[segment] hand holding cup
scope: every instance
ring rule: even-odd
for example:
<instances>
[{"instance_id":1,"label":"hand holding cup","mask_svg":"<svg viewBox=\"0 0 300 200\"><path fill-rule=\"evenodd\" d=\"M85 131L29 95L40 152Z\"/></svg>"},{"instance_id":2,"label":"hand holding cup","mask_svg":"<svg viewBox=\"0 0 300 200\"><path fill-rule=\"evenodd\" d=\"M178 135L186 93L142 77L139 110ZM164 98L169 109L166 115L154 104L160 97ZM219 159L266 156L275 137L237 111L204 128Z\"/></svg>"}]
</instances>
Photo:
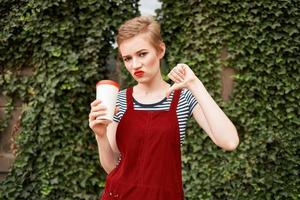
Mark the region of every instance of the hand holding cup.
<instances>
[{"instance_id":1,"label":"hand holding cup","mask_svg":"<svg viewBox=\"0 0 300 200\"><path fill-rule=\"evenodd\" d=\"M119 87L118 83L115 82L110 80L102 80L97 83L96 88L96 100L91 103L91 111L89 117L89 125L90 127L97 135L102 136L106 131L106 129L107 125L113 121L113 117L116 111L116 106L117 96L119 91Z\"/></svg>"}]
</instances>

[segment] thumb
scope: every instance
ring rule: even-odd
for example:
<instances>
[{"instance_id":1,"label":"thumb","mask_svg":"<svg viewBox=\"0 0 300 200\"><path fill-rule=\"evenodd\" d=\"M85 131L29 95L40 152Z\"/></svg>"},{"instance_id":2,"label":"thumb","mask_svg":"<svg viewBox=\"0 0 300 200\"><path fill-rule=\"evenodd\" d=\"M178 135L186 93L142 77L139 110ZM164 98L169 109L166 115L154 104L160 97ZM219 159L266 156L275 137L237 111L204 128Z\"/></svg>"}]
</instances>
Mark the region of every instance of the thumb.
<instances>
[{"instance_id":1,"label":"thumb","mask_svg":"<svg viewBox=\"0 0 300 200\"><path fill-rule=\"evenodd\" d=\"M119 111L119 109L120 111L119 106L116 106L114 113L116 115Z\"/></svg>"},{"instance_id":2,"label":"thumb","mask_svg":"<svg viewBox=\"0 0 300 200\"><path fill-rule=\"evenodd\" d=\"M168 89L166 93L166 97L169 98L169 97L172 92L173 91L179 89L183 88L182 87L182 84L174 83L176 84L174 84Z\"/></svg>"}]
</instances>

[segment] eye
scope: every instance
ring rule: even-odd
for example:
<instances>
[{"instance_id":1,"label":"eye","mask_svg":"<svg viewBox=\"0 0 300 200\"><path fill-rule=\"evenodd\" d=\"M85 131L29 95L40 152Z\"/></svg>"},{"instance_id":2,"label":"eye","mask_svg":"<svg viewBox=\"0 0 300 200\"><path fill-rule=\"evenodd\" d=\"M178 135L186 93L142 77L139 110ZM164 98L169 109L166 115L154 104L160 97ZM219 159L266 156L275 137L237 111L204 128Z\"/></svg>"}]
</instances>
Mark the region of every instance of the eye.
<instances>
[{"instance_id":1,"label":"eye","mask_svg":"<svg viewBox=\"0 0 300 200\"><path fill-rule=\"evenodd\" d=\"M132 58L128 57L124 57L123 60L125 62L127 62Z\"/></svg>"},{"instance_id":2,"label":"eye","mask_svg":"<svg viewBox=\"0 0 300 200\"><path fill-rule=\"evenodd\" d=\"M146 56L147 52L141 52L140 54L139 52L139 57L143 57Z\"/></svg>"}]
</instances>

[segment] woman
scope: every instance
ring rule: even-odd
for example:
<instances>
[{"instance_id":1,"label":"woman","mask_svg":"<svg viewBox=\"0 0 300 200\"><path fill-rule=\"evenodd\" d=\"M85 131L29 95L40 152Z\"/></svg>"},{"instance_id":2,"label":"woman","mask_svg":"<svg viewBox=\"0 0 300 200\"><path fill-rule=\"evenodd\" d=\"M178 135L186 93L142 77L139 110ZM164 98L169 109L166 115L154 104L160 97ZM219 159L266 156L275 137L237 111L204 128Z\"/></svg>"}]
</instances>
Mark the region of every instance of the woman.
<instances>
[{"instance_id":1,"label":"woman","mask_svg":"<svg viewBox=\"0 0 300 200\"><path fill-rule=\"evenodd\" d=\"M180 147L184 138L187 119L192 115L199 125L205 131L215 144L226 150L233 150L237 147L239 140L236 128L211 97L201 82L187 64L179 64L172 69L168 76L175 83L171 86L162 79L160 68L160 61L164 56L166 47L161 37L159 24L150 17L140 16L127 21L119 29L117 40L119 51L126 67L137 83L134 87L123 90L118 95L118 103L119 110L116 114L112 123L108 126L96 118L105 114L105 108L98 99L91 103L91 111L89 117L89 126L94 131L98 145L100 161L107 174L106 185L101 199L144 200L180 200L184 198L182 186L181 161Z\"/></svg>"}]
</instances>

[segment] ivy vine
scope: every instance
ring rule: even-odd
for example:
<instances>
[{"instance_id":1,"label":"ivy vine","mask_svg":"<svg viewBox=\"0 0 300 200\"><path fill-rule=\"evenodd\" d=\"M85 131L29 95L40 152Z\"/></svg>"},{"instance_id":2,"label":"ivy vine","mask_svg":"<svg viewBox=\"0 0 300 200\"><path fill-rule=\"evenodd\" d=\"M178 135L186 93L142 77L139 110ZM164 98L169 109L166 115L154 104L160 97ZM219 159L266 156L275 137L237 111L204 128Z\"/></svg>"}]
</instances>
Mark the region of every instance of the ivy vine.
<instances>
[{"instance_id":1,"label":"ivy vine","mask_svg":"<svg viewBox=\"0 0 300 200\"><path fill-rule=\"evenodd\" d=\"M235 152L224 152L216 147L194 122L189 124L186 143L183 147L183 161L184 165L183 178L186 199L299 199L299 141L300 124L299 95L300 64L299 57L300 36L299 31L300 4L297 0L271 1L190 0L186 1L161 0L163 8L158 11L158 18L161 22L167 49L166 64L170 68L180 61L189 64L209 91L237 126L240 136L241 144ZM94 139L88 128L86 117L89 110L87 106L94 97L94 85L96 81L106 77L106 60L111 51L115 29L126 18L130 18L137 14L137 1L101 1L97 0L77 1L57 0L53 1L31 0L17 1L1 0L0 15L1 34L0 59L0 88L8 103L7 117L11 111L14 99L19 97L24 103L21 125L22 130L17 139L19 150L16 161L8 177L0 185L0 199L97 199L103 185L104 174L98 164L98 157ZM222 66L234 68L236 72L234 91L229 102L223 102L220 96L221 89L220 74ZM33 76L20 76L18 72L26 67L31 67L35 70ZM229 55L224 59L220 60L220 52L225 49ZM2 133L9 117L0 126Z\"/></svg>"},{"instance_id":2,"label":"ivy vine","mask_svg":"<svg viewBox=\"0 0 300 200\"><path fill-rule=\"evenodd\" d=\"M300 72L300 36L299 32L300 24L300 2L296 0L276 1L265 1L195 0L181 1L161 0L163 6L158 12L158 18L161 22L165 40L167 44L167 61L169 69L180 62L185 62L193 69L212 95L222 107L238 128L240 139L240 145L235 152L224 152L216 147L194 122L189 124L186 144L183 145L184 185L186 199L299 199L300 179L299 180L300 114L299 106L300 96L299 90ZM234 90L230 100L225 103L221 98L221 73L222 67L232 67L235 71L234 82ZM226 50L228 55L224 60L220 56L222 50Z\"/></svg>"},{"instance_id":3,"label":"ivy vine","mask_svg":"<svg viewBox=\"0 0 300 200\"><path fill-rule=\"evenodd\" d=\"M100 168L96 143L92 132L88 126L89 105L95 97L95 83L99 80L107 77L107 59L112 52L116 28L125 20L138 14L138 0L124 1L119 0L111 1L94 0L80 1L56 0L26 0L20 1L0 0L0 23L1 28L0 43L0 65L1 69L0 84L1 94L7 98L11 106L16 99L21 99L23 103L23 111L21 121L21 131L17 137L18 150L15 162L8 176L0 185L0 199L59 199L63 200L72 199L98 199L104 184L105 173ZM6 118L1 121L1 134L10 118L10 107L8 106ZM22 76L21 71L25 68L32 68L34 73L30 76Z\"/></svg>"}]
</instances>

